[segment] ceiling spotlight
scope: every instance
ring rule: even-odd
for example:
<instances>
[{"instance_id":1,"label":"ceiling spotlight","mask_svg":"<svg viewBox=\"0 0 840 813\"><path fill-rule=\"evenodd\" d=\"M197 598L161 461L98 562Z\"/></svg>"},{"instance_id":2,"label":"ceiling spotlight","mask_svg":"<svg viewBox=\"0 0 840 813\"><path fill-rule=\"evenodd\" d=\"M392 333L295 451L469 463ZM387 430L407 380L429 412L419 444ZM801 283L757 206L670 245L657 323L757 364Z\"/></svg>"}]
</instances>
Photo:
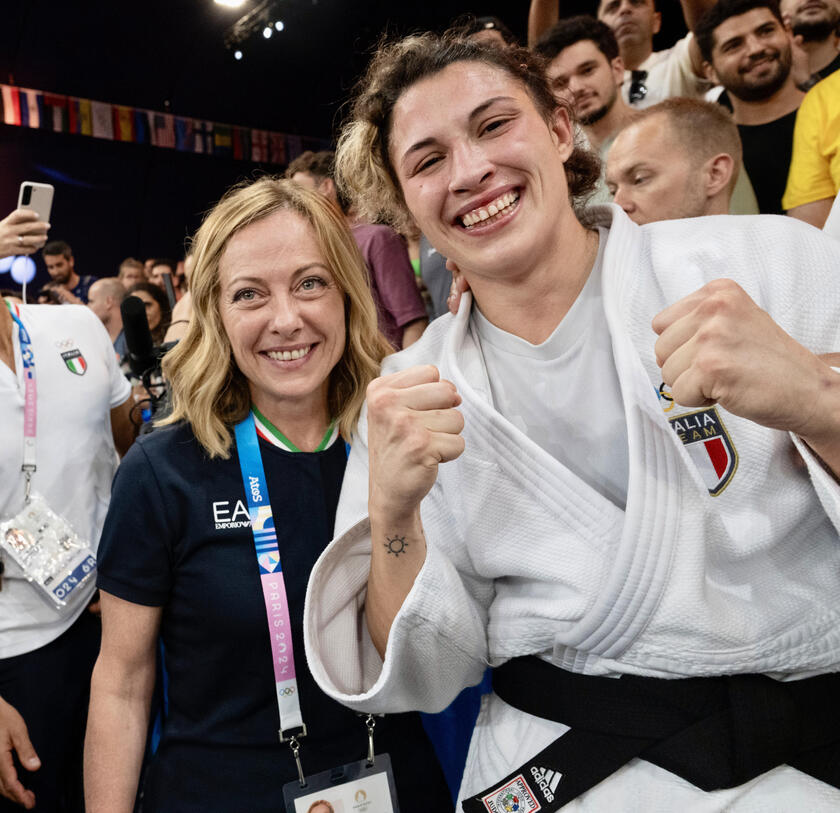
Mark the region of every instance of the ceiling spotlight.
<instances>
[{"instance_id":1,"label":"ceiling spotlight","mask_svg":"<svg viewBox=\"0 0 840 813\"><path fill-rule=\"evenodd\" d=\"M274 28L279 32L283 31L285 26L284 25L283 21L279 20L274 23Z\"/></svg>"},{"instance_id":2,"label":"ceiling spotlight","mask_svg":"<svg viewBox=\"0 0 840 813\"><path fill-rule=\"evenodd\" d=\"M216 4L226 7L231 8L238 8L242 6L245 0L214 0Z\"/></svg>"},{"instance_id":3,"label":"ceiling spotlight","mask_svg":"<svg viewBox=\"0 0 840 813\"><path fill-rule=\"evenodd\" d=\"M240 50L236 50L234 53L234 58L238 61L242 59L243 57L243 52Z\"/></svg>"},{"instance_id":4,"label":"ceiling spotlight","mask_svg":"<svg viewBox=\"0 0 840 813\"><path fill-rule=\"evenodd\" d=\"M264 38L268 39L271 38L272 34L273 34L273 30L270 26L266 26L263 30L263 34Z\"/></svg>"}]
</instances>

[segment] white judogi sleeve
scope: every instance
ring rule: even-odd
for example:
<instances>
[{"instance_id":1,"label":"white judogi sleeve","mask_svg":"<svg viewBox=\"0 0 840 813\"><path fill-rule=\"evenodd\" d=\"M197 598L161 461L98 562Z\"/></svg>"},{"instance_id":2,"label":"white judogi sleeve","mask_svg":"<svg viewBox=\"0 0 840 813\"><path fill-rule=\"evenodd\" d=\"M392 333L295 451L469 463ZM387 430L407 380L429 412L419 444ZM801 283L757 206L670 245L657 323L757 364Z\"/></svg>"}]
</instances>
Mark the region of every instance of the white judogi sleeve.
<instances>
[{"instance_id":1,"label":"white judogi sleeve","mask_svg":"<svg viewBox=\"0 0 840 813\"><path fill-rule=\"evenodd\" d=\"M436 543L436 539L459 531L437 483L420 508L427 542L426 560L391 627L384 663L373 645L365 621L364 606L370 561L371 541L368 515L368 483L367 410L365 406L349 458L336 520L336 539L316 564L307 593L305 616L305 641L310 670L326 693L352 708L376 713L415 710L436 712L446 707L462 688L479 682L487 665L487 642L488 608L494 596L492 581L473 577L456 567ZM395 371L385 366L382 374Z\"/></svg>"}]
</instances>

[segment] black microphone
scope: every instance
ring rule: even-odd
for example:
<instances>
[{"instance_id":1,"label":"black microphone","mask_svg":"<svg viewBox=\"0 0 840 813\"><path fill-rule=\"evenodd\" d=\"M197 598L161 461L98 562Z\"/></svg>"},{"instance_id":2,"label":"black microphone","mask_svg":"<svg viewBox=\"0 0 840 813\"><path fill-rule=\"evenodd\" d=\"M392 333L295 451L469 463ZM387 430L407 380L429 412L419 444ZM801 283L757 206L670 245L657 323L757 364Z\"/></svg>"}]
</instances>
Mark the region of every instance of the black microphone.
<instances>
[{"instance_id":1,"label":"black microphone","mask_svg":"<svg viewBox=\"0 0 840 813\"><path fill-rule=\"evenodd\" d=\"M170 310L174 308L177 300L174 289L172 279L172 273L166 272L161 275L163 279L165 292L166 292L170 307Z\"/></svg>"},{"instance_id":2,"label":"black microphone","mask_svg":"<svg viewBox=\"0 0 840 813\"><path fill-rule=\"evenodd\" d=\"M136 377L141 378L144 373L156 364L157 357L148 323L144 301L138 297L132 295L126 297L120 306L123 323L123 329L127 347L129 364L131 371Z\"/></svg>"}]
</instances>

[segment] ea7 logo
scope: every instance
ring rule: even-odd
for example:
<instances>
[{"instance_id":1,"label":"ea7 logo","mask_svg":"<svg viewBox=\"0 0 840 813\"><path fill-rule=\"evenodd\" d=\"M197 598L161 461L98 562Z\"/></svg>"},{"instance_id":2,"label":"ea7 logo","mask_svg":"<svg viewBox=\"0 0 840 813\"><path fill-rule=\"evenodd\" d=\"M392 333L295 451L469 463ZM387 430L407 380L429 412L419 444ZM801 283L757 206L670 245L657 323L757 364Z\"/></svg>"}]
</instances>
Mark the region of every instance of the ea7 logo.
<instances>
[{"instance_id":1,"label":"ea7 logo","mask_svg":"<svg viewBox=\"0 0 840 813\"><path fill-rule=\"evenodd\" d=\"M216 501L212 503L213 520L215 525L215 530L223 530L232 528L251 527L250 517L247 508L242 500L237 500L234 504L233 501Z\"/></svg>"},{"instance_id":2,"label":"ea7 logo","mask_svg":"<svg viewBox=\"0 0 840 813\"><path fill-rule=\"evenodd\" d=\"M558 785L562 777L562 772L555 771L542 767L531 766L530 770L548 804L554 801L554 795Z\"/></svg>"}]
</instances>

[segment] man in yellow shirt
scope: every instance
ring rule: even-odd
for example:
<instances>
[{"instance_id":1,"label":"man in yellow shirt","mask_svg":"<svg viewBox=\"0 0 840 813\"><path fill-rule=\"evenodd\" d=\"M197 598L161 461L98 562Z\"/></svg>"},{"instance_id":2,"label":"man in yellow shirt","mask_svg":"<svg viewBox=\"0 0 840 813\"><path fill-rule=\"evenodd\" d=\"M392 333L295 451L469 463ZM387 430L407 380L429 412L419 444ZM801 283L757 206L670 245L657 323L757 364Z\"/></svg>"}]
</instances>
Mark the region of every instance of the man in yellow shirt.
<instances>
[{"instance_id":1,"label":"man in yellow shirt","mask_svg":"<svg viewBox=\"0 0 840 813\"><path fill-rule=\"evenodd\" d=\"M804 98L797 115L794 133L793 154L783 204L787 214L822 228L840 187L840 71L836 71L811 89Z\"/></svg>"}]
</instances>

